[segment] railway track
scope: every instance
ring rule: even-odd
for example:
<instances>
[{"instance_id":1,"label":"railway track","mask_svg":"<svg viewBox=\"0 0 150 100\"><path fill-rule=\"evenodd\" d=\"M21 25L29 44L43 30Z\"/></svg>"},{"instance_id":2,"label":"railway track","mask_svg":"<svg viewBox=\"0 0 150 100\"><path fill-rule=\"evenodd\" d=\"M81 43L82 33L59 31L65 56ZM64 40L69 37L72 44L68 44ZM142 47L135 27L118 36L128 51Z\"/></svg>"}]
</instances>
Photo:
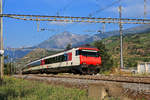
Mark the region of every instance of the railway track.
<instances>
[{"instance_id":1,"label":"railway track","mask_svg":"<svg viewBox=\"0 0 150 100\"><path fill-rule=\"evenodd\" d=\"M117 97L121 96L125 96L129 97L134 98L130 100L135 100L136 97L137 98L147 98L143 100L149 100L150 96L150 77L129 76L121 76L103 75L82 75L64 74L60 75L48 74L27 74L25 75L15 75L12 77L19 78L29 80L33 80L41 82L45 82L54 85L62 85L66 87L73 87L81 89L85 89L92 92L90 92L88 93L93 93L94 90L95 92L100 91L103 93L104 92L110 96ZM96 93L98 94L100 92Z\"/></svg>"},{"instance_id":2,"label":"railway track","mask_svg":"<svg viewBox=\"0 0 150 100\"><path fill-rule=\"evenodd\" d=\"M47 77L60 78L77 79L90 80L105 81L120 82L129 83L133 83L146 84L150 84L150 77L146 77L132 76L118 76L104 75L74 75L70 74L66 75L52 75L38 74L34 74L34 76L43 77Z\"/></svg>"}]
</instances>

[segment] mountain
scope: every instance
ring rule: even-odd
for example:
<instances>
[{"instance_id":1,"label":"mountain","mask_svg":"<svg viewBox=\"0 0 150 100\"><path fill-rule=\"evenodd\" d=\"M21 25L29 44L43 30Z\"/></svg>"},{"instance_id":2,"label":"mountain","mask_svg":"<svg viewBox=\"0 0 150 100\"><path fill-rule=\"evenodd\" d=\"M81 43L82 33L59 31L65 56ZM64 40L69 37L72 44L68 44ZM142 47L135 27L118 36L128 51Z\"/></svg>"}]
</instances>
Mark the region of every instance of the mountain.
<instances>
[{"instance_id":1,"label":"mountain","mask_svg":"<svg viewBox=\"0 0 150 100\"><path fill-rule=\"evenodd\" d=\"M73 47L79 45L87 44L99 39L102 39L96 36L92 36L85 34L87 35L79 34L74 34L70 32L65 31L65 32L60 33L55 35L51 37L47 40L44 41L36 46L34 47L37 48L37 47L40 48L53 49L51 48L63 49L70 43L71 43Z\"/></svg>"}]
</instances>

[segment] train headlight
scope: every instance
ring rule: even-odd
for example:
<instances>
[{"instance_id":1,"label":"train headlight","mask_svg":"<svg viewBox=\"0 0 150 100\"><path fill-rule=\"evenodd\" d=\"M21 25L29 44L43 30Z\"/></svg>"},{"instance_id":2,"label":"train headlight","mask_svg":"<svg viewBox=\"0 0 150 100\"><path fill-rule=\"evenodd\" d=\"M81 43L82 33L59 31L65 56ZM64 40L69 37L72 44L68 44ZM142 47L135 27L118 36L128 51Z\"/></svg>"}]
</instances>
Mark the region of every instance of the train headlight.
<instances>
[{"instance_id":1,"label":"train headlight","mask_svg":"<svg viewBox=\"0 0 150 100\"><path fill-rule=\"evenodd\" d=\"M86 63L82 63L85 65L86 65Z\"/></svg>"}]
</instances>

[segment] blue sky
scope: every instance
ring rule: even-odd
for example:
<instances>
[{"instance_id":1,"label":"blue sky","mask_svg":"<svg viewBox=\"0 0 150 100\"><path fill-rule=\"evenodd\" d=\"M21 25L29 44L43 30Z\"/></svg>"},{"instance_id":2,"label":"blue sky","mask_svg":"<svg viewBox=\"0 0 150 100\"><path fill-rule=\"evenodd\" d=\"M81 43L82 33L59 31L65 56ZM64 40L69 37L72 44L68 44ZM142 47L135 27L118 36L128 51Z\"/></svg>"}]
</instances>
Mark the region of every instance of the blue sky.
<instances>
[{"instance_id":1,"label":"blue sky","mask_svg":"<svg viewBox=\"0 0 150 100\"><path fill-rule=\"evenodd\" d=\"M118 17L118 6L121 5L123 6L123 17L130 18L143 18L144 3L143 1L145 0L122 0L121 2L117 3L110 7L100 12L96 13L95 12L101 9L105 8L110 5L115 1L119 1L117 0L3 0L3 13L8 14L27 14L44 15L48 15L52 16L56 15L67 16L89 16L91 13L93 17ZM102 29L102 24L98 24L92 23L93 24L85 23L75 23L45 22L40 22L40 28L45 28L49 30L45 31L42 31L38 32L37 30L37 26L36 22L30 21L25 21L12 19L8 18L4 18L4 47L15 47L31 46L36 45L41 42L47 39L51 36L55 34L60 33L64 31L68 31L73 33L84 34L96 34L96 31ZM118 25L110 24L106 24L106 31L114 30L118 29ZM147 11L150 12L150 0L147 0ZM124 29L125 28L133 27L135 25L124 25ZM147 17L150 17L150 13L148 13ZM92 32L87 32L89 30Z\"/></svg>"}]
</instances>

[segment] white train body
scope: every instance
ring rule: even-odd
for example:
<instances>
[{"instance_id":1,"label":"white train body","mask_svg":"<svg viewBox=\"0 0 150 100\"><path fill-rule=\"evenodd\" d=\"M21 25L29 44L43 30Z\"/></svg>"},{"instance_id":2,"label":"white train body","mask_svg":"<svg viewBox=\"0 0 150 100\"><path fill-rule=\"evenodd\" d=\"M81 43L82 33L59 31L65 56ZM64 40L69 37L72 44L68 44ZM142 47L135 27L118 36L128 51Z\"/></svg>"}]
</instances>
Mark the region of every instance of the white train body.
<instances>
[{"instance_id":1,"label":"white train body","mask_svg":"<svg viewBox=\"0 0 150 100\"><path fill-rule=\"evenodd\" d=\"M92 69L98 68L99 68L99 67L101 63L101 57L97 56L96 57L97 53L98 49L94 48L85 48L81 47L79 48L74 48L70 50L55 54L38 60L32 62L28 64L22 69L23 73L36 73L34 74L41 73L56 73L65 72L78 73L82 73L81 68L82 70L81 66L82 64L82 68L84 64L84 67L88 68L89 64L90 65L96 66ZM87 54L91 54L95 57L90 57L86 56L86 57L78 53L81 52L85 54L86 54L87 51ZM87 61L90 59L91 59L91 61ZM94 55L95 53L96 55Z\"/></svg>"}]
</instances>

